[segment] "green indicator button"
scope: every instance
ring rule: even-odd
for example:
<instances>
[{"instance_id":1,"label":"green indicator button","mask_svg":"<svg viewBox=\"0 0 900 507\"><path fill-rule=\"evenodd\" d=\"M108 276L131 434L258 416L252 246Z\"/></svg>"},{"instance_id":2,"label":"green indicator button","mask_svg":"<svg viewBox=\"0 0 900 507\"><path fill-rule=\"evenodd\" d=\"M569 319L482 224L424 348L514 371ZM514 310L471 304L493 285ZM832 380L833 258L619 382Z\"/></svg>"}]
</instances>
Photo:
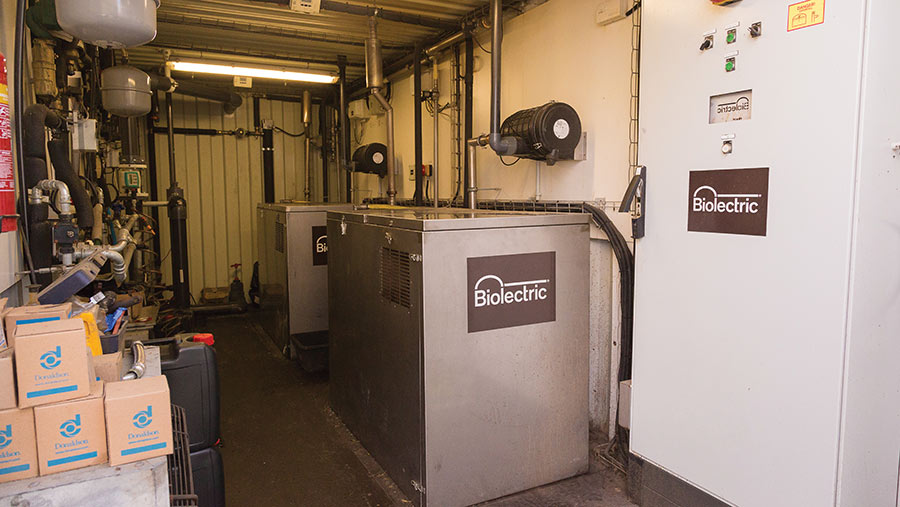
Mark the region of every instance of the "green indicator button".
<instances>
[{"instance_id":1,"label":"green indicator button","mask_svg":"<svg viewBox=\"0 0 900 507\"><path fill-rule=\"evenodd\" d=\"M727 40L726 38L728 44L734 43L736 39L736 32L730 30L727 34Z\"/></svg>"},{"instance_id":2,"label":"green indicator button","mask_svg":"<svg viewBox=\"0 0 900 507\"><path fill-rule=\"evenodd\" d=\"M727 72L730 72L734 70L735 68L735 62L730 60L726 62L725 68Z\"/></svg>"}]
</instances>

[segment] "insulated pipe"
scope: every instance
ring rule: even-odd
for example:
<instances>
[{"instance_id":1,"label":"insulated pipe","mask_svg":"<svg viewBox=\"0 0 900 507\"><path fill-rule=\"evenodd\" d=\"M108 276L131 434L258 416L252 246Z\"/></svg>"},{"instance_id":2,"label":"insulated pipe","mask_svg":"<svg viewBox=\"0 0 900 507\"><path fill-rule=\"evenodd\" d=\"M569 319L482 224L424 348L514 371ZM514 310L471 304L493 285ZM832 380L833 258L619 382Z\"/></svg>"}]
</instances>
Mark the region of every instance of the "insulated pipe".
<instances>
[{"instance_id":1,"label":"insulated pipe","mask_svg":"<svg viewBox=\"0 0 900 507\"><path fill-rule=\"evenodd\" d=\"M85 230L90 230L94 224L94 218L90 196L73 167L69 155L69 144L67 138L51 140L48 144L48 149L55 172L56 179L66 184L71 194L79 227Z\"/></svg>"},{"instance_id":2,"label":"insulated pipe","mask_svg":"<svg viewBox=\"0 0 900 507\"><path fill-rule=\"evenodd\" d=\"M473 210L477 209L477 193L478 189L477 185L476 158L476 148L483 147L489 144L489 138L485 134L467 141L467 149L468 159L467 176L468 186L466 190L468 199L467 200L468 208Z\"/></svg>"},{"instance_id":3,"label":"insulated pipe","mask_svg":"<svg viewBox=\"0 0 900 507\"><path fill-rule=\"evenodd\" d=\"M502 23L502 11L501 0L492 0L490 5L492 25L491 72L491 130L489 136L489 143L492 149L499 155L515 155L517 144L514 138L503 138L500 133L501 119L500 115L501 101L501 59L503 32Z\"/></svg>"},{"instance_id":4,"label":"insulated pipe","mask_svg":"<svg viewBox=\"0 0 900 507\"><path fill-rule=\"evenodd\" d=\"M91 239L97 242L102 241L103 233L103 222L102 218L103 210L102 197L99 202L93 207L94 225L91 232Z\"/></svg>"}]
</instances>

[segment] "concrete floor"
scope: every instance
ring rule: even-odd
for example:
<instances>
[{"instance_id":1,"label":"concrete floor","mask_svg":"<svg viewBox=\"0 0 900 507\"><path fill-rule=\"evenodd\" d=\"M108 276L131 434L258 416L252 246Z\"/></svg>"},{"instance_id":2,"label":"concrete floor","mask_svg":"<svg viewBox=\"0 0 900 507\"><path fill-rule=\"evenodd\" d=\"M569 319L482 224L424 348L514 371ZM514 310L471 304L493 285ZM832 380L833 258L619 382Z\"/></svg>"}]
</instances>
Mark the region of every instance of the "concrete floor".
<instances>
[{"instance_id":1,"label":"concrete floor","mask_svg":"<svg viewBox=\"0 0 900 507\"><path fill-rule=\"evenodd\" d=\"M221 387L221 427L226 483L226 495L229 505L308 506L338 507L410 505L376 463L365 451L329 409L327 375L308 375L294 363L284 358L254 319L253 314L210 319L205 327L215 335ZM594 465L589 474L483 504L490 507L541 506L590 506L617 507L634 505L626 499L624 478L603 465Z\"/></svg>"}]
</instances>

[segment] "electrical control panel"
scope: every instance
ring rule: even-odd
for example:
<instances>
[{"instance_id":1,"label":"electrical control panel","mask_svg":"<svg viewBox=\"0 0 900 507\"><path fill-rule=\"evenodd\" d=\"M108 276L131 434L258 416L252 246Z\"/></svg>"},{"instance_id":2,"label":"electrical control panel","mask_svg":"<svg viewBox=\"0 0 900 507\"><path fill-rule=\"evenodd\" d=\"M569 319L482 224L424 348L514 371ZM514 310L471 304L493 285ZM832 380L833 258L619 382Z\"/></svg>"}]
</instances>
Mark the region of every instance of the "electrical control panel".
<instances>
[{"instance_id":1,"label":"electrical control panel","mask_svg":"<svg viewBox=\"0 0 900 507\"><path fill-rule=\"evenodd\" d=\"M900 160L893 146L899 146L900 70L883 62L894 60L899 1L835 2L822 0L725 2L644 0L642 10L640 163L646 167L645 236L637 240L630 450L656 467L726 504L746 506L807 505L894 505L897 501L900 407L900 303L897 297L900 201Z\"/></svg>"}]
</instances>

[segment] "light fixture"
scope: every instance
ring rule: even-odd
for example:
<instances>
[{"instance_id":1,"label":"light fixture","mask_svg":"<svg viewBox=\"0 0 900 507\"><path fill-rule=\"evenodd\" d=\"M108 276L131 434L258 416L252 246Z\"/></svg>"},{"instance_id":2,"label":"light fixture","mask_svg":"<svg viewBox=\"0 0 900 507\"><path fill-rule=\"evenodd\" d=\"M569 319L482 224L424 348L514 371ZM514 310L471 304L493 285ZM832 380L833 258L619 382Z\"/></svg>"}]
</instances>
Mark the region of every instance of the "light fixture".
<instances>
[{"instance_id":1,"label":"light fixture","mask_svg":"<svg viewBox=\"0 0 900 507\"><path fill-rule=\"evenodd\" d=\"M295 81L328 84L335 84L338 80L338 76L308 72L289 71L250 67L243 67L231 65L214 64L180 61L171 61L167 63L173 71L177 71L248 77L286 81Z\"/></svg>"}]
</instances>

